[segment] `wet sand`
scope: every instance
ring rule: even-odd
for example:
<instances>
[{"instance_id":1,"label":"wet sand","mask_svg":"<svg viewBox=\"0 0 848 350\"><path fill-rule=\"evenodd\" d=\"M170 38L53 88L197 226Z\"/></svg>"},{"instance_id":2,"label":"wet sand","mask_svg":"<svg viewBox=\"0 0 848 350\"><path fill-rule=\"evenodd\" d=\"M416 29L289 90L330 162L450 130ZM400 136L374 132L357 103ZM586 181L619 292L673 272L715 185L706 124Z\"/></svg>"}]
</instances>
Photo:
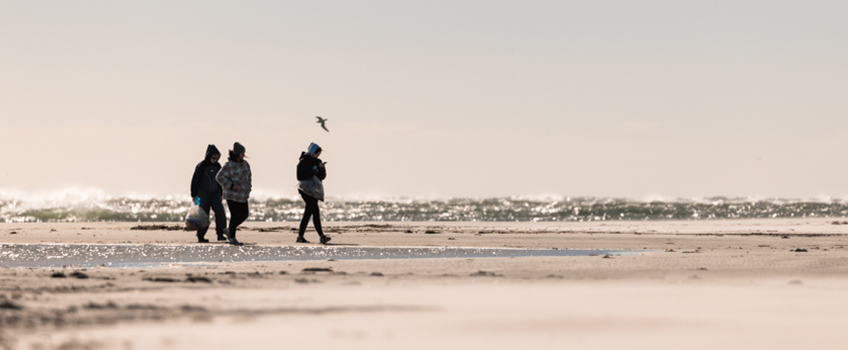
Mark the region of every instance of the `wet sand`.
<instances>
[{"instance_id":1,"label":"wet sand","mask_svg":"<svg viewBox=\"0 0 848 350\"><path fill-rule=\"evenodd\" d=\"M0 349L225 349L248 346L257 349L310 348L380 349L467 348L511 349L535 347L601 349L620 347L643 349L766 349L841 348L848 340L848 241L848 224L835 219L778 219L766 220L558 223L328 223L326 230L338 246L381 247L459 247L653 250L641 255L607 256L308 261L223 262L178 263L153 268L0 268ZM0 224L0 243L196 244L192 233L137 223L16 224ZM295 223L249 223L238 238L259 245L294 245ZM317 242L314 231L306 237Z\"/></svg>"}]
</instances>

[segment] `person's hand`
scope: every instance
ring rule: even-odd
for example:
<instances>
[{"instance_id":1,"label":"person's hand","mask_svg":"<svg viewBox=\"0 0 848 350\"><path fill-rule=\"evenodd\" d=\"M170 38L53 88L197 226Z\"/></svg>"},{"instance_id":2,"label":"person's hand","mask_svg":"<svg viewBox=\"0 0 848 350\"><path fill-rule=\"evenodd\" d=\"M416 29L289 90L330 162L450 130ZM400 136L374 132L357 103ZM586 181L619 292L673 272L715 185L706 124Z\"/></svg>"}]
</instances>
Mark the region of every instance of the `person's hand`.
<instances>
[{"instance_id":1,"label":"person's hand","mask_svg":"<svg viewBox=\"0 0 848 350\"><path fill-rule=\"evenodd\" d=\"M322 163L321 162L318 166L318 167L323 168L325 167L326 162Z\"/></svg>"}]
</instances>

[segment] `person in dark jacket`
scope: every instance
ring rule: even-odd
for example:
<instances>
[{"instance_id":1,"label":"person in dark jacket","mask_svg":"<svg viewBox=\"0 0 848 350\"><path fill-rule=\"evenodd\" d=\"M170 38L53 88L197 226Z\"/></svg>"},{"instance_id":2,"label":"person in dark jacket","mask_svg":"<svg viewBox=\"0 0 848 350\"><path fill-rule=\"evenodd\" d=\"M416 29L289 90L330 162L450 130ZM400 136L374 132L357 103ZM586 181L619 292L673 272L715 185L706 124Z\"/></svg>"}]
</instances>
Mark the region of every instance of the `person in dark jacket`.
<instances>
[{"instance_id":1,"label":"person in dark jacket","mask_svg":"<svg viewBox=\"0 0 848 350\"><path fill-rule=\"evenodd\" d=\"M318 158L323 151L316 143L311 143L307 151L301 153L300 160L297 166L297 177L298 181L310 180L313 176L323 181L326 177L326 172L325 163ZM298 191L305 202L306 206L300 226L296 243L310 243L303 237L311 215L316 230L320 237L320 243L325 244L332 239L323 233L321 223L320 212L318 203L319 199L312 196L299 189Z\"/></svg>"},{"instance_id":2,"label":"person in dark jacket","mask_svg":"<svg viewBox=\"0 0 848 350\"><path fill-rule=\"evenodd\" d=\"M215 178L222 166L218 162L220 157L220 153L216 146L210 144L207 148L205 158L196 166L191 183L191 196L194 202L199 204L206 213L210 213L210 208L214 211L216 224L217 240L222 241L228 240L223 233L226 226L226 218L221 198L222 190ZM210 242L205 236L209 226L198 228L197 234L198 242L203 243Z\"/></svg>"}]
</instances>

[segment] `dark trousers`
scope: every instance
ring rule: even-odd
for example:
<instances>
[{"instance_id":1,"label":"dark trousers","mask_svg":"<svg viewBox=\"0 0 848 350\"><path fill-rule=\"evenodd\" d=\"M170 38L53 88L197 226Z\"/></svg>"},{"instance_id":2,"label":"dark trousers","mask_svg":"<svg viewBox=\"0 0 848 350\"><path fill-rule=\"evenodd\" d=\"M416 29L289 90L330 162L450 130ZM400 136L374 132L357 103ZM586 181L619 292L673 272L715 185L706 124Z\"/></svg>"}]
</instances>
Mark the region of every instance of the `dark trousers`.
<instances>
[{"instance_id":1,"label":"dark trousers","mask_svg":"<svg viewBox=\"0 0 848 350\"><path fill-rule=\"evenodd\" d=\"M324 235L321 224L320 211L318 203L318 199L310 196L301 191L298 191L305 202L306 206L302 220L300 225L299 234L302 238L304 234L308 225L309 219L312 215L314 226L320 237Z\"/></svg>"},{"instance_id":2,"label":"dark trousers","mask_svg":"<svg viewBox=\"0 0 848 350\"><path fill-rule=\"evenodd\" d=\"M249 215L249 207L247 202L239 202L227 200L227 204L231 215L230 219L229 230L229 238L236 238L236 233L237 227L247 219Z\"/></svg>"},{"instance_id":3,"label":"dark trousers","mask_svg":"<svg viewBox=\"0 0 848 350\"><path fill-rule=\"evenodd\" d=\"M223 234L223 231L226 226L226 217L220 194L216 193L209 194L207 193L199 194L200 200L200 206L205 212L210 214L210 207L215 214L216 231L219 236ZM207 232L209 227L198 228L197 237L204 238Z\"/></svg>"}]
</instances>

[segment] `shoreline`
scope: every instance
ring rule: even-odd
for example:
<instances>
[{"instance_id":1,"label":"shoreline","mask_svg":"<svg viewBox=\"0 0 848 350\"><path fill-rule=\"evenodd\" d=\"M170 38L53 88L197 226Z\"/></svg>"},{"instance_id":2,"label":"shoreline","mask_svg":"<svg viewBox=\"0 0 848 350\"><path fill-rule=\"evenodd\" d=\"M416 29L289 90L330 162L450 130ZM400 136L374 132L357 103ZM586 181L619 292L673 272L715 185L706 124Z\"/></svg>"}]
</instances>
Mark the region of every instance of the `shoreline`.
<instances>
[{"instance_id":1,"label":"shoreline","mask_svg":"<svg viewBox=\"0 0 848 350\"><path fill-rule=\"evenodd\" d=\"M655 253L615 256L331 260L294 260L246 262L176 263L169 266L138 268L113 267L36 269L0 267L0 302L19 307L0 308L0 348L13 349L225 349L240 345L269 350L284 347L371 349L484 347L503 349L531 346L576 346L592 349L626 346L641 349L713 348L760 349L834 348L848 340L844 316L848 311L848 225L832 225L832 218L713 221L559 223L426 222L422 223L326 223L325 230L335 243L363 247L482 247L520 249L653 249ZM137 223L0 224L0 243L156 244L198 246L192 232L131 230ZM296 223L247 222L238 239L264 246L295 246ZM305 236L314 240L318 236L310 229Z\"/></svg>"}]
</instances>

